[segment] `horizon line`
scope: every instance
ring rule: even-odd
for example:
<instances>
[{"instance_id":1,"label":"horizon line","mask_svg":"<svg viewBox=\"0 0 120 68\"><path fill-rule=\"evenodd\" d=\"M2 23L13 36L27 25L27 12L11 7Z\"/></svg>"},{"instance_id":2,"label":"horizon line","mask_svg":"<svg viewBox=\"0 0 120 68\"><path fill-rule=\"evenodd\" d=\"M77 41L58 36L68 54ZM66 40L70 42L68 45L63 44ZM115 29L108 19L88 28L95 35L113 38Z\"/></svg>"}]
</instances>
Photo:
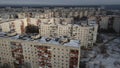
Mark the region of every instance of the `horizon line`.
<instances>
[{"instance_id":1,"label":"horizon line","mask_svg":"<svg viewBox=\"0 0 120 68\"><path fill-rule=\"evenodd\" d=\"M1 6L8 5L12 5L10 6L18 5L19 6L26 5L30 6L31 5L44 6L98 6L111 5L120 5L120 4L85 4L87 5L78 4L80 5L76 4L77 5L73 4L68 4L70 5L64 4L0 4L0 6L3 5Z\"/></svg>"}]
</instances>

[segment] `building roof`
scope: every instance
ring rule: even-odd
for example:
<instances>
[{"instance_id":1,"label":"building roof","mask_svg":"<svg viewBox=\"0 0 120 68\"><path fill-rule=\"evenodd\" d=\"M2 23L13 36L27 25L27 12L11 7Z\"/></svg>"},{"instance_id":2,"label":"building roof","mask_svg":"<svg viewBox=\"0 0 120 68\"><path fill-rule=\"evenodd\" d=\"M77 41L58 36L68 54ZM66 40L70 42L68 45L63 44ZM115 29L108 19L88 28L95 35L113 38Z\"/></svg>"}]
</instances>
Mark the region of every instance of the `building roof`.
<instances>
[{"instance_id":1,"label":"building roof","mask_svg":"<svg viewBox=\"0 0 120 68\"><path fill-rule=\"evenodd\" d=\"M36 39L31 38L32 34L28 35L17 35L17 34L13 36L7 36L8 33L2 32L0 32L0 38L6 38L15 39L28 41L41 42L39 43L48 44L46 43L51 44L57 45L64 46L79 47L80 45L80 41L78 40L74 40L66 38L61 37L63 38L52 38L44 37L40 37ZM67 39L69 41L64 41ZM61 41L62 41L62 42L61 43Z\"/></svg>"}]
</instances>

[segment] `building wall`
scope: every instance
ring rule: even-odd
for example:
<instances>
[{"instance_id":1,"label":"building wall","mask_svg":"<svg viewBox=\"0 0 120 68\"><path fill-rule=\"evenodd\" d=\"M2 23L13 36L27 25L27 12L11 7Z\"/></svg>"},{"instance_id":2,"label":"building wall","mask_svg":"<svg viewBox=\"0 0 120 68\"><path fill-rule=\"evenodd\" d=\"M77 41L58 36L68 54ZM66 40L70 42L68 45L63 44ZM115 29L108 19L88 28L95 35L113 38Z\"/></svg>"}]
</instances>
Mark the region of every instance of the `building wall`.
<instances>
[{"instance_id":1,"label":"building wall","mask_svg":"<svg viewBox=\"0 0 120 68\"><path fill-rule=\"evenodd\" d=\"M40 27L40 35L42 36L49 37L51 34L51 30L52 28L51 27L55 25L49 24L41 24Z\"/></svg>"},{"instance_id":2,"label":"building wall","mask_svg":"<svg viewBox=\"0 0 120 68\"><path fill-rule=\"evenodd\" d=\"M14 68L13 62L14 58L13 60L12 55L11 49L9 45L10 45L10 42L5 39L0 39L0 59L1 57L0 61L2 64L6 63L12 68Z\"/></svg>"},{"instance_id":3,"label":"building wall","mask_svg":"<svg viewBox=\"0 0 120 68\"><path fill-rule=\"evenodd\" d=\"M0 61L0 62L5 63L10 63L12 67L13 68L23 64L23 66L31 66L28 68L39 68L39 67L43 68L47 67L48 68L79 68L78 65L79 67L80 55L80 48L69 46L56 45L50 44L44 44L37 42L28 41L18 40L14 40L7 38L2 38L4 39L0 39L0 45L1 43L0 49L1 47L0 55L1 53L0 58L3 58ZM3 44L3 42L6 42L6 44ZM24 65L27 64L29 65ZM20 65L17 65L18 64Z\"/></svg>"},{"instance_id":4,"label":"building wall","mask_svg":"<svg viewBox=\"0 0 120 68\"><path fill-rule=\"evenodd\" d=\"M25 13L19 13L17 14L19 19L21 19L25 18Z\"/></svg>"},{"instance_id":5,"label":"building wall","mask_svg":"<svg viewBox=\"0 0 120 68\"><path fill-rule=\"evenodd\" d=\"M101 17L100 26L101 29L108 29L108 27L109 17L107 16L103 17Z\"/></svg>"},{"instance_id":6,"label":"building wall","mask_svg":"<svg viewBox=\"0 0 120 68\"><path fill-rule=\"evenodd\" d=\"M62 36L66 36L70 37L71 35L71 27L72 25L71 24L63 25L59 24L58 27L57 31L57 35L58 37Z\"/></svg>"},{"instance_id":7,"label":"building wall","mask_svg":"<svg viewBox=\"0 0 120 68\"><path fill-rule=\"evenodd\" d=\"M118 33L120 33L120 17L115 17L113 25L113 29Z\"/></svg>"},{"instance_id":8,"label":"building wall","mask_svg":"<svg viewBox=\"0 0 120 68\"><path fill-rule=\"evenodd\" d=\"M90 35L94 32L91 32L90 34L90 27L84 27L76 25L74 25L73 28L73 32L72 33L73 39L77 39L81 40L81 44L82 46L86 46L87 48L88 44L89 43L93 43L92 39L90 42L89 39L94 37Z\"/></svg>"},{"instance_id":9,"label":"building wall","mask_svg":"<svg viewBox=\"0 0 120 68\"><path fill-rule=\"evenodd\" d=\"M2 23L1 26L3 32L9 32L10 30L9 26L9 22L4 22L6 23Z\"/></svg>"}]
</instances>

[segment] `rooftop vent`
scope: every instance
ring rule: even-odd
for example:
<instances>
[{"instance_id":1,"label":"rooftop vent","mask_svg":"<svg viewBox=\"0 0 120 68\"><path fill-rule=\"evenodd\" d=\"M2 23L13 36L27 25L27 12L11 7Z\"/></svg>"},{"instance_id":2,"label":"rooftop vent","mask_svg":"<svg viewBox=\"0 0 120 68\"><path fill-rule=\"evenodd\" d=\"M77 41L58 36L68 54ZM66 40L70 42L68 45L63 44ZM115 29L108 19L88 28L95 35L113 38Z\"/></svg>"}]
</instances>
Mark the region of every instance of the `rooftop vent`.
<instances>
[{"instance_id":1,"label":"rooftop vent","mask_svg":"<svg viewBox=\"0 0 120 68\"><path fill-rule=\"evenodd\" d=\"M45 39L47 43L48 42L52 39L50 38L47 38Z\"/></svg>"},{"instance_id":2,"label":"rooftop vent","mask_svg":"<svg viewBox=\"0 0 120 68\"><path fill-rule=\"evenodd\" d=\"M55 40L56 42L60 40L60 38L55 38Z\"/></svg>"},{"instance_id":3,"label":"rooftop vent","mask_svg":"<svg viewBox=\"0 0 120 68\"><path fill-rule=\"evenodd\" d=\"M67 36L62 36L64 37L60 38L59 43L62 44L68 43L70 41L68 37L67 39Z\"/></svg>"}]
</instances>

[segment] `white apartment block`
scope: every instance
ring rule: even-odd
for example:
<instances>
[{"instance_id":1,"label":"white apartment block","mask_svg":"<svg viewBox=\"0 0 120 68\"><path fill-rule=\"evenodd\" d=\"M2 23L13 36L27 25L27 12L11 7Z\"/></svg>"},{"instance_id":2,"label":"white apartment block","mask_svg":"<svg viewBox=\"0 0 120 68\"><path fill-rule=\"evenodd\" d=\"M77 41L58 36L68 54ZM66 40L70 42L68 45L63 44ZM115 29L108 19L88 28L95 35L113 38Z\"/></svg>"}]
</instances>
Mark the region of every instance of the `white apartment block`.
<instances>
[{"instance_id":1,"label":"white apartment block","mask_svg":"<svg viewBox=\"0 0 120 68\"><path fill-rule=\"evenodd\" d=\"M94 44L96 42L97 32L98 25L92 26L93 27L89 26L85 26L77 25L73 25L72 36L73 39L77 39L81 40L81 46L87 46L85 47L89 46L93 46L93 42Z\"/></svg>"},{"instance_id":2,"label":"white apartment block","mask_svg":"<svg viewBox=\"0 0 120 68\"><path fill-rule=\"evenodd\" d=\"M113 29L116 31L114 32L120 33L120 17L116 17L114 18Z\"/></svg>"},{"instance_id":3,"label":"white apartment block","mask_svg":"<svg viewBox=\"0 0 120 68\"><path fill-rule=\"evenodd\" d=\"M54 29L56 26L57 25L52 24L46 24L42 23L41 25L40 23L40 27L39 31L41 36L43 36L50 37L54 32L55 34Z\"/></svg>"},{"instance_id":4,"label":"white apartment block","mask_svg":"<svg viewBox=\"0 0 120 68\"><path fill-rule=\"evenodd\" d=\"M18 18L21 19L25 18L25 16L26 18L25 13L18 13Z\"/></svg>"},{"instance_id":5,"label":"white apartment block","mask_svg":"<svg viewBox=\"0 0 120 68\"><path fill-rule=\"evenodd\" d=\"M73 39L77 39L81 40L81 45L86 46L84 45L88 45L89 41L88 43L89 36L90 38L89 33L89 28L87 27L82 27L78 25L73 25L73 29L72 33Z\"/></svg>"},{"instance_id":6,"label":"white apartment block","mask_svg":"<svg viewBox=\"0 0 120 68\"><path fill-rule=\"evenodd\" d=\"M0 55L1 53L0 58L1 58L0 61L2 64L7 63L12 68L16 68L20 66L22 66L24 68L79 68L80 54L80 44L78 40L70 40L70 41L63 44L60 44L59 41L55 41L54 39L49 40L51 41L47 41L46 42L45 37L41 37L43 38L39 39L32 41L24 40L16 38L16 36L4 38L7 36L3 36L1 37L0 38ZM1 33L0 36L2 35Z\"/></svg>"},{"instance_id":7,"label":"white apartment block","mask_svg":"<svg viewBox=\"0 0 120 68\"><path fill-rule=\"evenodd\" d=\"M61 8L62 9L55 8L53 9L47 9L50 10L46 12L46 9L45 11L44 9L45 12L43 13L37 13L35 14L35 18L53 18L51 17L58 18L62 18L60 17L65 18L74 17L79 16L80 17L85 16L89 16L98 15L102 12L97 10L96 11L93 7L92 9L86 8L80 8L72 9L74 8L69 9L71 8L67 9Z\"/></svg>"},{"instance_id":8,"label":"white apartment block","mask_svg":"<svg viewBox=\"0 0 120 68\"><path fill-rule=\"evenodd\" d=\"M58 27L57 30L57 35L58 37L62 36L66 36L70 37L71 35L71 29L72 25L70 24L65 25L59 24L56 26Z\"/></svg>"},{"instance_id":9,"label":"white apartment block","mask_svg":"<svg viewBox=\"0 0 120 68\"><path fill-rule=\"evenodd\" d=\"M81 41L81 46L85 46L87 47L89 45L93 45L91 44L95 43L97 35L97 31L98 25L94 23L96 25L89 25L85 26L77 25L69 24L73 22L73 19L71 18L66 19L68 18L63 19L65 18L61 18L59 19L57 18L53 19L55 18L47 19L40 19L28 18L30 19L24 18L26 19L20 19L12 21L11 21L1 24L2 26L2 31L5 32L9 32L11 28L9 26L11 25L6 23L12 23L13 21L14 25L14 28L17 34L21 34L25 32L25 28L28 24L32 24L38 26L39 28L39 33L41 36L50 37L55 37L66 36L70 38L77 39ZM93 22L89 20L88 23L89 23ZM39 24L37 24L38 22L39 19ZM5 25L6 24L8 25Z\"/></svg>"},{"instance_id":10,"label":"white apartment block","mask_svg":"<svg viewBox=\"0 0 120 68\"><path fill-rule=\"evenodd\" d=\"M108 29L109 16L102 16L101 18L100 25L100 29Z\"/></svg>"}]
</instances>

